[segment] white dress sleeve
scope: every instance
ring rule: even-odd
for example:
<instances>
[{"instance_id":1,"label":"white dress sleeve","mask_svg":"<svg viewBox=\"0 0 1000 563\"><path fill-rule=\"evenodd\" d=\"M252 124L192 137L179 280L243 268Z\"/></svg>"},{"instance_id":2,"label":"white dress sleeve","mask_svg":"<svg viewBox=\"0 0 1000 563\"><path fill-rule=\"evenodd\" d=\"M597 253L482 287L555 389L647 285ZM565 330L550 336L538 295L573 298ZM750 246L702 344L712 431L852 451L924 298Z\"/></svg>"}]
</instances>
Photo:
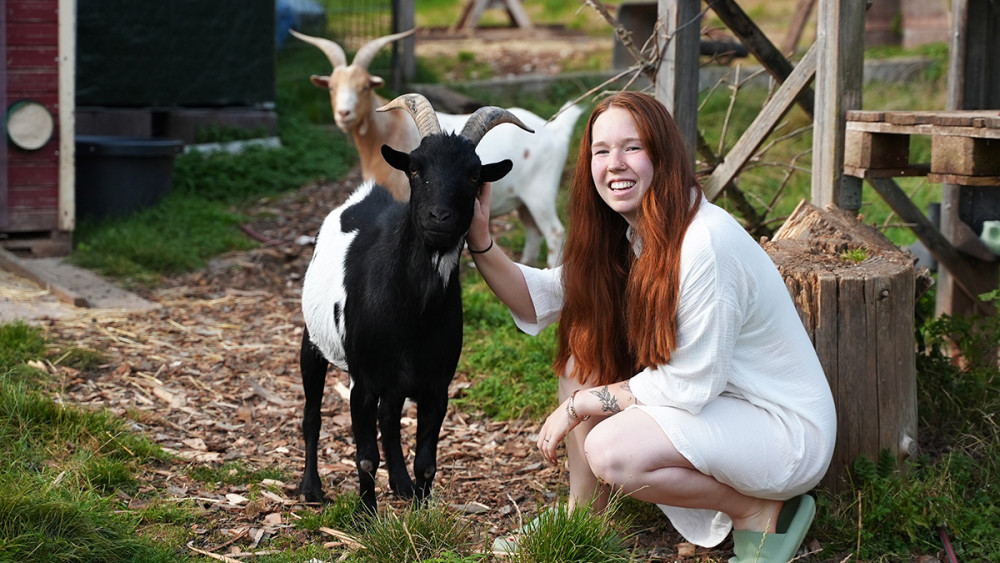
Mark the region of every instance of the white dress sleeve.
<instances>
[{"instance_id":1,"label":"white dress sleeve","mask_svg":"<svg viewBox=\"0 0 1000 563\"><path fill-rule=\"evenodd\" d=\"M536 335L549 326L559 320L564 300L564 288L562 280L562 266L550 269L539 269L517 263L524 277L535 310L536 318L535 322L529 322L511 313L517 327L524 332L531 335Z\"/></svg>"}]
</instances>

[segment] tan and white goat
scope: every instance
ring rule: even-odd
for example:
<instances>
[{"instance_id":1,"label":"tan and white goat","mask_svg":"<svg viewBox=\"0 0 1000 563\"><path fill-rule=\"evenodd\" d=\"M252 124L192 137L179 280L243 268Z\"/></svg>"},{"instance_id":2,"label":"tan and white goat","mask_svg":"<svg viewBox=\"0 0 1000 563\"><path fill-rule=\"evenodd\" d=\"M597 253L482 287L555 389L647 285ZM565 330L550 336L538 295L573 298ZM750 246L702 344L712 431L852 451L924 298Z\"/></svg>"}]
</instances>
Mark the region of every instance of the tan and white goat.
<instances>
[{"instance_id":1,"label":"tan and white goat","mask_svg":"<svg viewBox=\"0 0 1000 563\"><path fill-rule=\"evenodd\" d=\"M517 128L498 128L488 133L477 146L477 152L486 162L509 157L515 166L507 176L492 184L491 215L496 217L516 210L525 228L525 243L520 261L527 264L536 263L543 238L548 246L547 265L551 267L560 264L565 231L557 212L557 194L575 123L584 110L580 106L566 104L550 122L522 108L507 108L536 132L529 134ZM378 51L392 42L410 36L415 30L398 33L373 40L359 49L351 65L347 65L343 49L333 41L292 31L293 36L315 46L325 53L333 67L331 76L311 76L313 83L329 91L334 118L339 128L352 135L360 158L363 176L387 187L396 199L405 200L409 195L409 182L405 174L389 166L382 157L381 146L386 145L401 151L409 151L419 145L420 137L415 125L397 112L384 113L374 111L386 101L374 92L384 84L384 79L369 74L367 67ZM442 129L458 132L469 116L438 113Z\"/></svg>"}]
</instances>

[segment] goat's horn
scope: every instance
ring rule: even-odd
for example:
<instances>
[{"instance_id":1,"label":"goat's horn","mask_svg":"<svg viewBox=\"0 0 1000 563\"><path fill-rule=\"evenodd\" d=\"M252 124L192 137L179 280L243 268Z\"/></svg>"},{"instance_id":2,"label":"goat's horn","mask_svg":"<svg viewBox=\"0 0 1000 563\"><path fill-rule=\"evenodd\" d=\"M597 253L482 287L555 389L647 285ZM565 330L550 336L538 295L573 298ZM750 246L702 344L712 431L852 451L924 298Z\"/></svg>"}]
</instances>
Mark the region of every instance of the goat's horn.
<instances>
[{"instance_id":1,"label":"goat's horn","mask_svg":"<svg viewBox=\"0 0 1000 563\"><path fill-rule=\"evenodd\" d=\"M414 28L407 31L394 34L375 39L367 43L358 50L355 55L352 64L360 67L366 69L379 51L384 47L392 42L409 36L415 33L416 29Z\"/></svg>"},{"instance_id":2,"label":"goat's horn","mask_svg":"<svg viewBox=\"0 0 1000 563\"><path fill-rule=\"evenodd\" d=\"M381 112L399 108L407 110L415 121L421 138L441 132L441 128L438 119L430 102L422 95L414 93L399 96L376 110Z\"/></svg>"},{"instance_id":3,"label":"goat's horn","mask_svg":"<svg viewBox=\"0 0 1000 563\"><path fill-rule=\"evenodd\" d=\"M319 48L327 57L334 68L347 65L346 56L342 47L337 43L327 39L306 35L291 29L288 31L295 37L305 42L313 45Z\"/></svg>"},{"instance_id":4,"label":"goat's horn","mask_svg":"<svg viewBox=\"0 0 1000 563\"><path fill-rule=\"evenodd\" d=\"M495 126L504 123L512 123L529 132L534 134L534 130L526 125L512 113L505 109L494 106L486 106L478 109L467 121L461 133L461 135L467 138L477 145L484 135Z\"/></svg>"}]
</instances>

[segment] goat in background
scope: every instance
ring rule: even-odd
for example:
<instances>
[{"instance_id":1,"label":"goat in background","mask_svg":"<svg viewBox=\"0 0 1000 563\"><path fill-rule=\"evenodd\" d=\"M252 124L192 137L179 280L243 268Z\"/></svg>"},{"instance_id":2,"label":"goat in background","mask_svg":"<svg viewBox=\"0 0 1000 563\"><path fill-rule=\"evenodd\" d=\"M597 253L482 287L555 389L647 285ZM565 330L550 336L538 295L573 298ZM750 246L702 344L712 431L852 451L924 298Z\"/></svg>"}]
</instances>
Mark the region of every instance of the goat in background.
<instances>
[{"instance_id":1,"label":"goat in background","mask_svg":"<svg viewBox=\"0 0 1000 563\"><path fill-rule=\"evenodd\" d=\"M488 133L477 146L477 152L483 161L492 161L501 155L513 160L513 171L492 186L490 215L495 217L516 211L525 228L525 244L520 257L522 263L535 265L544 239L548 247L547 265L552 268L561 262L565 230L557 212L557 197L575 123L583 112L582 106L566 104L550 122L524 108L507 108L537 133L530 135L516 128L500 128ZM330 40L306 35L292 30L294 37L317 47L325 54L334 68L330 76L315 75L310 78L314 84L329 91L334 119L340 129L352 136L360 158L363 176L387 187L396 199L404 200L408 197L409 183L404 173L387 165L379 151L384 144L406 151L415 148L421 140L413 122L401 115L379 113L374 110L387 101L374 91L384 85L384 79L369 74L367 67L380 49L394 41L410 36L414 29L373 40L360 48L348 67L342 47ZM443 131L458 131L470 116L437 112Z\"/></svg>"}]
</instances>

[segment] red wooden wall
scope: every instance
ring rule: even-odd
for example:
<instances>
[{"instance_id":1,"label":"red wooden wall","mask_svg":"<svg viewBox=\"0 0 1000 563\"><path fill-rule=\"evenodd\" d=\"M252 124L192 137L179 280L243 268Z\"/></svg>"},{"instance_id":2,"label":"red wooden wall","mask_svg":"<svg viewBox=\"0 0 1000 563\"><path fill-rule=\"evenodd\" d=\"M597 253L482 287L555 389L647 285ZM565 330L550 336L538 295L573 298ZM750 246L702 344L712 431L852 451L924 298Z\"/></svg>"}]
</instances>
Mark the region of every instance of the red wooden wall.
<instances>
[{"instance_id":1,"label":"red wooden wall","mask_svg":"<svg viewBox=\"0 0 1000 563\"><path fill-rule=\"evenodd\" d=\"M42 231L56 231L59 227L59 191L58 56L58 0L5 0L0 18L0 53L5 61L4 69L0 73L0 100L4 117L11 106L22 100L33 100L44 104L55 120L55 132L47 144L38 150L28 151L18 148L4 136L4 151L0 158L0 232L10 233Z\"/></svg>"}]
</instances>

